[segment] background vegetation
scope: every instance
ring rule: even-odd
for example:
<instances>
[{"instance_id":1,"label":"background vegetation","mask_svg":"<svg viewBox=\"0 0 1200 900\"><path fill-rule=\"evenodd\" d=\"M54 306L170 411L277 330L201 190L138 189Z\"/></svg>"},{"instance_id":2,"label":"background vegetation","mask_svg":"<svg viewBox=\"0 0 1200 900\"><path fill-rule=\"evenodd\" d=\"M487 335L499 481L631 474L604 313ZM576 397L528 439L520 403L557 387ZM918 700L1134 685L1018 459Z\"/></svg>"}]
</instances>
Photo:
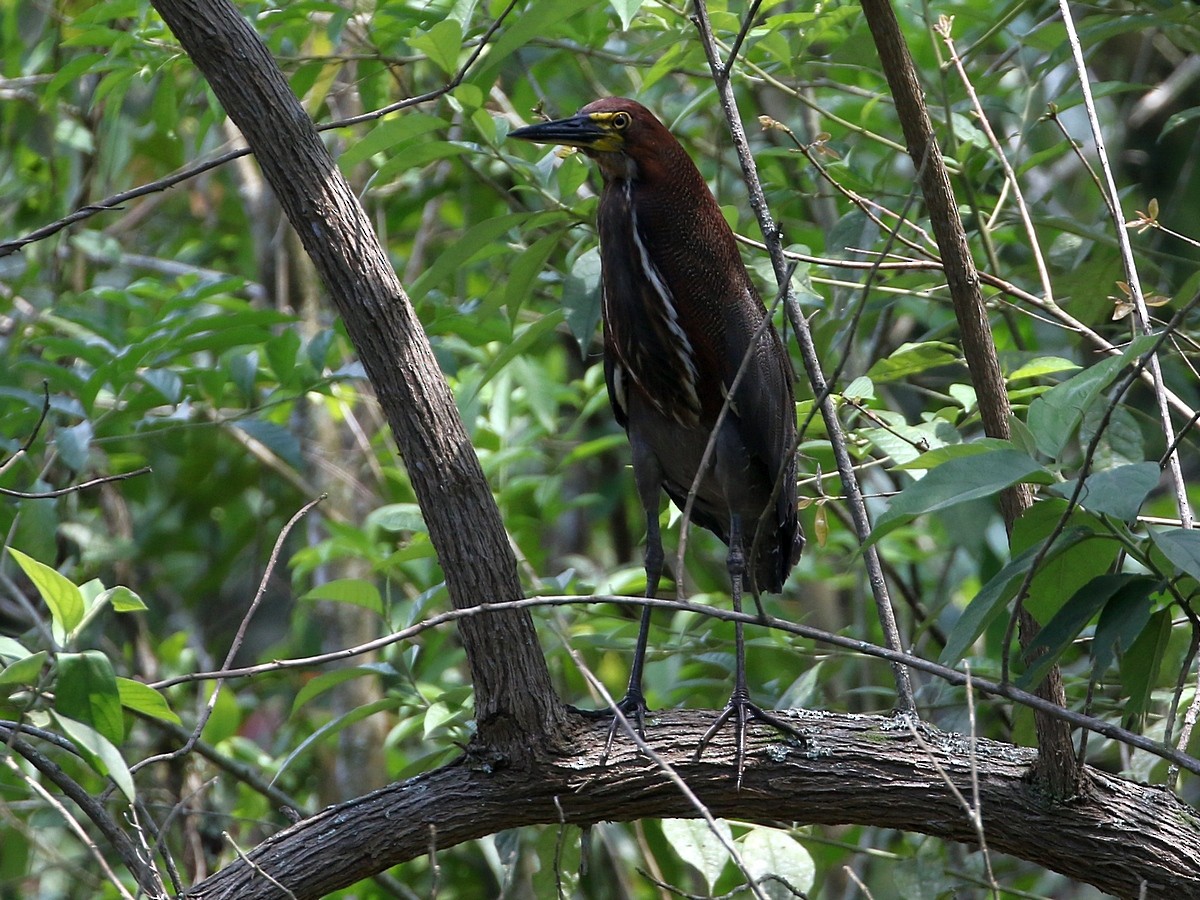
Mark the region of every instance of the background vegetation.
<instances>
[{"instance_id":1,"label":"background vegetation","mask_svg":"<svg viewBox=\"0 0 1200 900\"><path fill-rule=\"evenodd\" d=\"M103 800L162 842L189 885L288 823L281 806L306 813L448 761L472 735L472 696L464 655L449 626L345 660L227 681L192 751L139 768L139 762L180 747L201 716L214 685L173 680L226 665L315 656L391 633L447 607L441 573L406 474L365 379L299 245L210 91L147 2L35 3L0 2L0 410L4 498L0 597L0 718L40 729L26 740ZM1013 448L984 444L940 270L930 264L921 203L873 44L857 3L761 3L732 79L745 118L769 117L751 141L773 213L799 263L794 277L876 515L923 471L934 477L882 521L879 543L909 649L999 679L1009 657L1017 683L1033 682L1010 638L1007 609L1039 545L1063 516L1075 480L1092 476L1066 531L1040 561L1026 601L1065 671L1069 703L1195 755L1199 550L1157 465L1167 450L1154 388L1123 379L1144 341L1118 357L1139 330L1057 4L963 2L898 6L956 183L1017 416ZM641 519L598 363L595 171L581 158L504 141L535 110L564 116L598 95L632 95L656 111L694 155L739 234L765 297L776 293L689 9L664 2L519 1L463 79L449 85L506 4L461 2L240 4L317 123L337 124L325 136L365 204L430 337L498 502L530 593L639 594ZM1196 298L1200 290L1200 18L1190 2L1105 2L1075 9L1143 287L1155 315L1178 326L1160 352L1185 474L1196 477ZM586 845L554 828L522 828L412 862L343 896L549 896L572 887L586 855L586 896L660 897L666 884L700 895L733 889L743 878L690 822L597 826ZM792 882L816 897L970 896L991 878L1015 896L1092 897L1096 892L1018 860L873 827L804 827L780 834L730 822L747 856L787 855ZM800 385L803 518L810 547L772 614L883 643L821 421ZM121 864L108 844L92 852L72 829L60 789L13 752L8 729L0 776L0 897L118 897L98 858ZM750 678L763 704L886 713L895 701L887 667L848 652L751 629ZM685 612L658 617L646 680L651 707L721 707L732 683L731 628ZM636 613L613 606L538 609L541 640L563 698L595 704L570 648L614 691L624 682ZM1029 711L977 698L973 724L962 690L919 677L921 715L940 728L1033 744ZM1176 789L1194 806L1200 787L1155 756L1091 735L1088 763ZM694 532L683 573L686 596L725 606L724 548ZM1033 237L936 26L941 15L1031 211ZM1016 478L1039 483L1039 504L1018 529L1012 554L993 494ZM712 4L713 24L728 53L746 9ZM330 496L288 533L279 567L267 563L285 522L320 493ZM365 115L430 91L429 100L384 117ZM1000 454L1019 451L1031 464L1013 479ZM81 482L148 468L153 472L73 491ZM234 636L258 591L263 599L242 641Z\"/></svg>"}]
</instances>

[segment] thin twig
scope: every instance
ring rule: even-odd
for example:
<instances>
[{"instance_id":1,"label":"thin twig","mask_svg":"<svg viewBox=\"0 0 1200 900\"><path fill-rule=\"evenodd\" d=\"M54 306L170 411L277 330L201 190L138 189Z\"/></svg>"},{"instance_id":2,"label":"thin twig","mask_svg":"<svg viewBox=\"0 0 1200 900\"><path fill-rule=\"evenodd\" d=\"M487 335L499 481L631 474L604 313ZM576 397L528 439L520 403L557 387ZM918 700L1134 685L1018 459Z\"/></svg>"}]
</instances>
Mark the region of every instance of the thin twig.
<instances>
[{"instance_id":1,"label":"thin twig","mask_svg":"<svg viewBox=\"0 0 1200 900\"><path fill-rule=\"evenodd\" d=\"M1053 290L1047 267L1033 222L1016 174L991 126L983 107L959 55L951 34L953 18L942 15L934 30L941 36L950 54L950 59L956 70L972 104L977 120L1005 174L1006 182L1011 188L1026 234L1035 265L1040 278L1045 299L1053 303Z\"/></svg>"},{"instance_id":2,"label":"thin twig","mask_svg":"<svg viewBox=\"0 0 1200 900\"><path fill-rule=\"evenodd\" d=\"M1188 771L1200 775L1200 760L1104 720L1063 708L1008 683L995 682L962 672L918 656L776 617L755 615L678 600L610 595L579 596L552 595L476 605L446 611L394 633L356 646L314 657L279 660L257 666L195 673L151 684L157 689L177 683L253 676L264 672L309 667L365 654L398 642L410 639L428 630L469 617L539 607L603 604L640 608L645 606L756 626L789 634L927 673L956 687L969 683L980 693L1001 697L1061 720L1074 727L1083 728L1177 764Z\"/></svg>"},{"instance_id":3,"label":"thin twig","mask_svg":"<svg viewBox=\"0 0 1200 900\"><path fill-rule=\"evenodd\" d=\"M327 495L323 495L307 503L285 524L278 537L270 555L256 594L240 624L226 656L224 668L228 669L241 648L250 622L261 603L270 579L274 572L285 541L293 527L316 505L326 499ZM214 709L225 679L218 678L191 734L186 742L175 750L149 757L130 767L131 774L151 764L175 759L187 754L193 749Z\"/></svg>"},{"instance_id":4,"label":"thin twig","mask_svg":"<svg viewBox=\"0 0 1200 900\"><path fill-rule=\"evenodd\" d=\"M783 255L781 234L770 214L754 160L749 148L730 82L726 80L718 90L749 193L750 204L758 220L780 290L785 295L785 307L796 334L804 366L820 409L853 517L857 536L864 545L872 529L840 423L807 323L801 314L788 275L789 267ZM873 543L863 550L864 564L887 645L898 651L903 646L876 547ZM716 76L720 62L704 0L695 0L695 21L712 71ZM892 670L896 685L898 706L903 712L915 714L916 706L909 674L902 665L893 665Z\"/></svg>"},{"instance_id":5,"label":"thin twig","mask_svg":"<svg viewBox=\"0 0 1200 900\"><path fill-rule=\"evenodd\" d=\"M145 466L129 472L112 475L102 476L83 482L71 485L65 488L41 492L29 492L0 488L0 495L21 499L50 499L64 496L107 483L122 481L148 474L154 470L149 466Z\"/></svg>"},{"instance_id":6,"label":"thin twig","mask_svg":"<svg viewBox=\"0 0 1200 900\"><path fill-rule=\"evenodd\" d=\"M1125 217L1121 214L1119 192L1106 149L1080 41L1067 0L1059 0L1059 6L1074 60L1088 119L1093 135L1106 189L1104 195L1115 225L1117 241L1139 328L1144 333L1151 333L1153 328L1125 223ZM1168 468L1180 518L1185 529L1194 528L1194 521L1179 455L1176 451L1168 457ZM1165 384L1159 360L1156 352L1148 361L1148 370L1153 377L1161 427L1168 446L1175 444L1175 435L1168 405L1163 390Z\"/></svg>"}]
</instances>

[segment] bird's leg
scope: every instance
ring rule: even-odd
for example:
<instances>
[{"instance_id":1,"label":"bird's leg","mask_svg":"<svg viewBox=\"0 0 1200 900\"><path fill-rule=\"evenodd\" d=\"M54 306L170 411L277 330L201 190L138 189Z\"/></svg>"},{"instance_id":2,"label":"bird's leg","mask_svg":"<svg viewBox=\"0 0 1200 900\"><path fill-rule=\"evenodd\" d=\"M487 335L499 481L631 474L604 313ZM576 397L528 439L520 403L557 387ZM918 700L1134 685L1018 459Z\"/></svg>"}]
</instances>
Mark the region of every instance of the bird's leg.
<instances>
[{"instance_id":1,"label":"bird's leg","mask_svg":"<svg viewBox=\"0 0 1200 900\"><path fill-rule=\"evenodd\" d=\"M646 576L645 598L652 599L657 596L665 558L659 521L659 506L662 477L661 467L649 448L631 438L635 481L646 519L647 527L644 561ZM642 682L652 610L648 604L642 610L635 652L624 697L615 704L620 713L632 719L638 735L644 738L645 715L647 708L642 687ZM614 715L601 759L601 765L607 760L620 725L620 718ZM585 715L606 715L610 710L582 711Z\"/></svg>"},{"instance_id":2,"label":"bird's leg","mask_svg":"<svg viewBox=\"0 0 1200 900\"><path fill-rule=\"evenodd\" d=\"M746 725L752 718L766 723L803 743L806 739L800 732L787 723L752 703L749 698L745 668L744 626L739 618L735 623L735 677L734 690L726 707L702 737L693 758L697 762L707 745L728 720L733 719L735 730L735 762L737 770L736 786L740 791L745 765ZM745 568L745 558L741 537L740 517L735 513L731 518L727 564L731 581L731 599L735 613L742 613L742 587ZM761 614L761 606L756 592L755 599Z\"/></svg>"}]
</instances>

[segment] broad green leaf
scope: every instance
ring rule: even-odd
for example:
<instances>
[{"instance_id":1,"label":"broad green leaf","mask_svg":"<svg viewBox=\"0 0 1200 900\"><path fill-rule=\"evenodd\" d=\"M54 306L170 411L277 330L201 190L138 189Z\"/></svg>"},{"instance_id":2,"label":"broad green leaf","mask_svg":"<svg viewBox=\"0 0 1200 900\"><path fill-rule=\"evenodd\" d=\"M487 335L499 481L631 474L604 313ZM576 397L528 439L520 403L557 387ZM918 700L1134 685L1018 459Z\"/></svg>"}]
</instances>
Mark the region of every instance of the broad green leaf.
<instances>
[{"instance_id":1,"label":"broad green leaf","mask_svg":"<svg viewBox=\"0 0 1200 900\"><path fill-rule=\"evenodd\" d=\"M1123 652L1132 646L1149 621L1154 604L1150 594L1132 593L1120 593L1107 603L1101 612L1095 631L1092 643L1094 677L1101 677L1111 664L1119 647Z\"/></svg>"},{"instance_id":2,"label":"broad green leaf","mask_svg":"<svg viewBox=\"0 0 1200 900\"><path fill-rule=\"evenodd\" d=\"M621 27L623 31L629 29L634 17L642 5L645 0L610 0L610 4L621 20Z\"/></svg>"},{"instance_id":3,"label":"broad green leaf","mask_svg":"<svg viewBox=\"0 0 1200 900\"><path fill-rule=\"evenodd\" d=\"M167 701L160 692L143 683L127 678L117 677L116 682L121 705L125 708L157 719L179 725L183 724L181 719L170 707Z\"/></svg>"},{"instance_id":4,"label":"broad green leaf","mask_svg":"<svg viewBox=\"0 0 1200 900\"><path fill-rule=\"evenodd\" d=\"M1037 398L1030 405L1027 416L1027 422L1041 452L1056 459L1078 426L1087 408L1113 380L1126 363L1123 357L1109 357L1086 369Z\"/></svg>"},{"instance_id":5,"label":"broad green leaf","mask_svg":"<svg viewBox=\"0 0 1200 900\"><path fill-rule=\"evenodd\" d=\"M392 150L398 145L430 132L446 128L450 124L442 119L422 113L408 111L397 116L384 119L369 130L361 139L351 143L338 159L339 167L345 171L376 154Z\"/></svg>"},{"instance_id":6,"label":"broad green leaf","mask_svg":"<svg viewBox=\"0 0 1200 900\"><path fill-rule=\"evenodd\" d=\"M48 651L39 651L16 660L0 670L0 685L35 685L41 677L42 670L48 659Z\"/></svg>"},{"instance_id":7,"label":"broad green leaf","mask_svg":"<svg viewBox=\"0 0 1200 900\"><path fill-rule=\"evenodd\" d=\"M432 26L425 34L415 36L409 40L414 47L427 53L429 59L448 75L454 75L458 67L458 57L462 44L463 33L461 24L453 18L447 18Z\"/></svg>"},{"instance_id":8,"label":"broad green leaf","mask_svg":"<svg viewBox=\"0 0 1200 900\"><path fill-rule=\"evenodd\" d=\"M1041 452L1055 460L1078 427L1086 411L1112 382L1123 368L1152 346L1157 338L1153 335L1142 335L1132 341L1120 357L1109 357L1087 368L1038 397L1030 405L1027 416L1027 422Z\"/></svg>"},{"instance_id":9,"label":"broad green leaf","mask_svg":"<svg viewBox=\"0 0 1200 900\"><path fill-rule=\"evenodd\" d=\"M1047 356L1033 359L1023 364L1009 375L1007 379L1010 382L1028 378L1035 378L1066 371L1080 370L1081 366L1070 360L1053 356Z\"/></svg>"},{"instance_id":10,"label":"broad green leaf","mask_svg":"<svg viewBox=\"0 0 1200 900\"><path fill-rule=\"evenodd\" d=\"M459 269L482 252L495 252L497 239L511 229L519 227L533 227L528 213L513 213L479 222L469 228L452 244L438 255L437 259L416 279L409 292L414 302L424 297L431 287L454 275Z\"/></svg>"},{"instance_id":11,"label":"broad green leaf","mask_svg":"<svg viewBox=\"0 0 1200 900\"><path fill-rule=\"evenodd\" d=\"M977 456L981 454L1001 450L1015 450L1011 442L1002 439L990 438L982 438L968 442L948 444L923 452L910 461L893 467L902 470L930 470L938 467L951 460Z\"/></svg>"},{"instance_id":12,"label":"broad green leaf","mask_svg":"<svg viewBox=\"0 0 1200 900\"><path fill-rule=\"evenodd\" d=\"M452 721L461 714L461 710L453 710L445 703L441 701L435 701L426 708L423 723L423 740L429 740L430 736L447 723Z\"/></svg>"},{"instance_id":13,"label":"broad green leaf","mask_svg":"<svg viewBox=\"0 0 1200 900\"><path fill-rule=\"evenodd\" d=\"M759 883L763 893L773 900L789 900L797 895L793 891L808 893L815 883L815 863L805 847L785 832L772 828L756 826L741 840L741 855L750 876ZM772 879L762 880L766 875L775 875L785 883Z\"/></svg>"},{"instance_id":14,"label":"broad green leaf","mask_svg":"<svg viewBox=\"0 0 1200 900\"><path fill-rule=\"evenodd\" d=\"M1141 462L1093 473L1085 479L1084 488L1080 495L1080 505L1093 512L1109 515L1122 521L1128 521L1135 518L1147 496L1159 483L1161 472L1157 464L1152 462ZM1049 489L1067 499L1071 496L1078 482L1074 481L1054 485Z\"/></svg>"},{"instance_id":15,"label":"broad green leaf","mask_svg":"<svg viewBox=\"0 0 1200 900\"><path fill-rule=\"evenodd\" d=\"M367 665L348 668L335 669L317 676L305 682L303 686L294 699L291 710L291 715L295 715L300 709L310 701L347 681L366 676L380 676L381 668L376 665Z\"/></svg>"},{"instance_id":16,"label":"broad green leaf","mask_svg":"<svg viewBox=\"0 0 1200 900\"><path fill-rule=\"evenodd\" d=\"M303 601L323 600L354 605L382 615L383 603L378 587L372 582L359 579L337 579L316 586L298 598Z\"/></svg>"},{"instance_id":17,"label":"broad green leaf","mask_svg":"<svg viewBox=\"0 0 1200 900\"><path fill-rule=\"evenodd\" d=\"M1153 542L1172 564L1200 582L1200 531L1192 529L1175 528L1152 533Z\"/></svg>"},{"instance_id":18,"label":"broad green leaf","mask_svg":"<svg viewBox=\"0 0 1200 900\"><path fill-rule=\"evenodd\" d=\"M530 5L522 14L511 21L500 33L498 39L490 46L481 66L475 67L468 77L468 81L486 91L496 80L501 63L515 51L525 46L536 37L546 38L560 34L562 30L556 26L562 21L594 5L594 0L541 0Z\"/></svg>"},{"instance_id":19,"label":"broad green leaf","mask_svg":"<svg viewBox=\"0 0 1200 900\"><path fill-rule=\"evenodd\" d=\"M396 709L400 703L398 698L386 697L363 706L357 707L338 717L319 728L298 745L279 765L271 780L273 785L290 765L310 748L328 736L335 735L345 728L378 712Z\"/></svg>"},{"instance_id":20,"label":"broad green leaf","mask_svg":"<svg viewBox=\"0 0 1200 900\"><path fill-rule=\"evenodd\" d=\"M968 501L994 495L1018 482L1048 482L1052 478L1035 460L1016 450L1002 449L948 461L930 470L919 480L908 486L895 497L877 521L870 540L875 541L895 528L919 516Z\"/></svg>"},{"instance_id":21,"label":"broad green leaf","mask_svg":"<svg viewBox=\"0 0 1200 900\"><path fill-rule=\"evenodd\" d=\"M698 819L663 819L661 823L663 834L679 857L698 871L704 879L708 890L712 890L730 858L727 849L705 820ZM726 842L732 843L732 835L728 823L722 819L716 819L715 825Z\"/></svg>"},{"instance_id":22,"label":"broad green leaf","mask_svg":"<svg viewBox=\"0 0 1200 900\"><path fill-rule=\"evenodd\" d=\"M1027 548L998 572L970 602L955 624L939 660L943 665L955 665L963 658L967 650L1006 607L1007 602L1012 598L1036 557L1041 547L1040 543ZM1073 528L1065 530L1046 555L1047 559L1064 552L1091 535L1082 529Z\"/></svg>"},{"instance_id":23,"label":"broad green leaf","mask_svg":"<svg viewBox=\"0 0 1200 900\"><path fill-rule=\"evenodd\" d=\"M1160 667L1171 635L1171 610L1161 609L1152 615L1147 625L1122 658L1120 669L1122 683L1126 700L1122 713L1126 727L1136 727L1136 723L1148 708L1154 689L1157 685Z\"/></svg>"},{"instance_id":24,"label":"broad green leaf","mask_svg":"<svg viewBox=\"0 0 1200 900\"><path fill-rule=\"evenodd\" d=\"M79 751L84 760L98 773L109 776L129 801L133 803L136 797L132 776L119 750L101 733L87 724L75 720L56 712L51 712L54 721Z\"/></svg>"},{"instance_id":25,"label":"broad green leaf","mask_svg":"<svg viewBox=\"0 0 1200 900\"><path fill-rule=\"evenodd\" d=\"M419 505L415 503L395 503L385 505L371 511L367 516L365 523L369 530L378 529L392 533L403 532L427 532L427 528Z\"/></svg>"},{"instance_id":26,"label":"broad green leaf","mask_svg":"<svg viewBox=\"0 0 1200 900\"><path fill-rule=\"evenodd\" d=\"M894 382L926 371L932 368L961 364L961 351L954 345L938 341L916 343L904 343L886 358L875 362L865 375L876 384Z\"/></svg>"},{"instance_id":27,"label":"broad green leaf","mask_svg":"<svg viewBox=\"0 0 1200 900\"><path fill-rule=\"evenodd\" d=\"M565 320L580 348L581 356L585 357L596 336L596 327L600 320L601 310L600 282L601 272L599 247L593 247L579 256L563 283L562 302Z\"/></svg>"},{"instance_id":28,"label":"broad green leaf","mask_svg":"<svg viewBox=\"0 0 1200 900\"><path fill-rule=\"evenodd\" d=\"M27 648L18 641L10 637L4 635L0 635L0 660L6 659L17 660L23 659L33 654L32 651Z\"/></svg>"},{"instance_id":29,"label":"broad green leaf","mask_svg":"<svg viewBox=\"0 0 1200 900\"><path fill-rule=\"evenodd\" d=\"M61 638L73 631L83 619L85 612L83 599L78 587L56 570L28 556L9 546L8 551L18 563L26 575L31 580L49 609L56 629Z\"/></svg>"},{"instance_id":30,"label":"broad green leaf","mask_svg":"<svg viewBox=\"0 0 1200 900\"><path fill-rule=\"evenodd\" d=\"M538 346L562 321L562 310L554 309L519 330L513 337L489 363L476 389L480 389L488 383L514 359Z\"/></svg>"},{"instance_id":31,"label":"broad green leaf","mask_svg":"<svg viewBox=\"0 0 1200 900\"><path fill-rule=\"evenodd\" d=\"M1023 654L1025 659L1035 661L1019 680L1017 685L1025 689L1038 684L1070 644L1075 641L1088 623L1110 603L1122 598L1147 598L1159 584L1158 580L1147 576L1128 574L1112 574L1094 577L1073 594L1050 621L1045 624Z\"/></svg>"},{"instance_id":32,"label":"broad green leaf","mask_svg":"<svg viewBox=\"0 0 1200 900\"><path fill-rule=\"evenodd\" d=\"M108 657L98 651L90 650L79 653L62 653L57 658L57 678L55 686L55 709L62 715L90 726L116 744L124 740L125 732L120 696L113 667Z\"/></svg>"},{"instance_id":33,"label":"broad green leaf","mask_svg":"<svg viewBox=\"0 0 1200 900\"><path fill-rule=\"evenodd\" d=\"M110 603L114 611L119 613L144 611L148 608L138 595L127 587L120 584L102 592L96 599L96 604Z\"/></svg>"}]
</instances>

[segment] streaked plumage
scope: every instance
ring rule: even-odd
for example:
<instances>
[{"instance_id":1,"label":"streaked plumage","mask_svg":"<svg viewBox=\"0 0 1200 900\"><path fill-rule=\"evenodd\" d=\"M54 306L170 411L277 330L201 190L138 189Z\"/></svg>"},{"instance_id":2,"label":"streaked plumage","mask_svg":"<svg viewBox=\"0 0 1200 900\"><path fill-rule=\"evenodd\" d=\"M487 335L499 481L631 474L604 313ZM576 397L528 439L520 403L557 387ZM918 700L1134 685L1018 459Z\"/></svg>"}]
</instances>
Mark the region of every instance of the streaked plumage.
<instances>
[{"instance_id":1,"label":"streaked plumage","mask_svg":"<svg viewBox=\"0 0 1200 900\"><path fill-rule=\"evenodd\" d=\"M707 446L714 441L714 452L697 488L691 519L728 543L735 606L739 608L742 581L754 590L780 591L804 544L796 512L795 416L791 369L787 354L744 267L732 233L698 169L676 139L644 106L624 98L605 98L585 106L575 117L514 130L512 137L577 147L598 163L604 180L598 215L602 266L605 381L617 421L625 428L631 443L635 478L647 518L647 597L656 594L663 560L658 521L661 490L684 509ZM623 709L642 717L641 670L649 617L647 609ZM745 690L739 625L738 684L731 702L743 731L747 712L771 719L749 703ZM730 408L718 430L718 416L731 393ZM748 365L736 389L733 383L744 358ZM751 550L761 521L757 552Z\"/></svg>"}]
</instances>

